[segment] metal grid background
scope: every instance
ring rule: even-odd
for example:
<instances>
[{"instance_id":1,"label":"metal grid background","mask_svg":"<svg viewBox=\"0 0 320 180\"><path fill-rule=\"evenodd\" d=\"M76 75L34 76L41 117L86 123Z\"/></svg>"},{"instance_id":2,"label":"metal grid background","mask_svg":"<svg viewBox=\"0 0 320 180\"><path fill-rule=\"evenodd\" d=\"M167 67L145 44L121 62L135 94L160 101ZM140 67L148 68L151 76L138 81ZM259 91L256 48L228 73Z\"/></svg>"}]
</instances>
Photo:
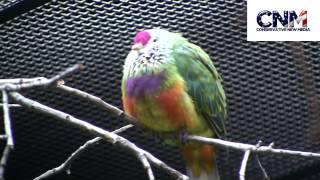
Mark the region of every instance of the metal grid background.
<instances>
[{"instance_id":1,"label":"metal grid background","mask_svg":"<svg viewBox=\"0 0 320 180\"><path fill-rule=\"evenodd\" d=\"M18 3L22 0L18 1L20 0L2 0L0 4L0 11L2 11L16 4L17 3Z\"/></svg>"},{"instance_id":2,"label":"metal grid background","mask_svg":"<svg viewBox=\"0 0 320 180\"><path fill-rule=\"evenodd\" d=\"M319 119L320 73L319 69L320 44L316 42L246 42L246 1L214 1L180 0L160 2L156 1L112 1L58 0L47 3L0 24L0 78L50 76L78 62L84 63L86 67L85 71L71 76L65 79L67 84L96 95L121 108L120 82L123 62L129 50L134 34L141 29L159 27L182 33L193 42L204 48L211 56L224 80L224 85L228 100L229 114L227 125L229 140L255 144L260 138L266 144L274 141L276 147L301 150L319 151ZM7 179L31 179L43 172L60 164L77 148L92 136L53 119L21 108L13 109L13 124L16 147L10 158L6 175ZM131 155L108 144L101 144L90 149L72 165L72 175L61 174L50 179L75 179L80 180L93 179L97 180L108 179L114 180L123 179L146 179L146 175L138 161ZM106 129L113 130L125 124L122 120L114 117L91 105L64 94L47 90L31 90L23 94L38 101L74 115ZM261 162L273 179L300 179L311 180L320 178L319 163L310 159L266 154L260 156ZM180 171L185 172L183 162L176 148L160 145L134 128L122 134L123 135ZM224 180L236 180L242 153L220 148L219 163L220 173ZM247 180L262 179L261 173L256 162L252 158L248 165ZM155 169L156 179L171 179L165 172Z\"/></svg>"}]
</instances>

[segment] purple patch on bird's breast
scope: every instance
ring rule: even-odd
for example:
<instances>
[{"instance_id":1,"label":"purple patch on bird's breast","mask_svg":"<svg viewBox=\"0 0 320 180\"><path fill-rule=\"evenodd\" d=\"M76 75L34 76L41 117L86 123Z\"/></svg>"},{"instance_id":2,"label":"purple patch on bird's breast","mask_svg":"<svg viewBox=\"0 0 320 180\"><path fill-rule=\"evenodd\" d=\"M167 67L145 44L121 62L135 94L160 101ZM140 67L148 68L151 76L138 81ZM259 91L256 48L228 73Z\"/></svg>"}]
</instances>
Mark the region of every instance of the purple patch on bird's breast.
<instances>
[{"instance_id":1,"label":"purple patch on bird's breast","mask_svg":"<svg viewBox=\"0 0 320 180\"><path fill-rule=\"evenodd\" d=\"M139 77L129 78L126 82L126 92L128 96L133 97L141 97L153 94L157 92L160 88L165 78L163 73L159 73L161 74L144 75Z\"/></svg>"}]
</instances>

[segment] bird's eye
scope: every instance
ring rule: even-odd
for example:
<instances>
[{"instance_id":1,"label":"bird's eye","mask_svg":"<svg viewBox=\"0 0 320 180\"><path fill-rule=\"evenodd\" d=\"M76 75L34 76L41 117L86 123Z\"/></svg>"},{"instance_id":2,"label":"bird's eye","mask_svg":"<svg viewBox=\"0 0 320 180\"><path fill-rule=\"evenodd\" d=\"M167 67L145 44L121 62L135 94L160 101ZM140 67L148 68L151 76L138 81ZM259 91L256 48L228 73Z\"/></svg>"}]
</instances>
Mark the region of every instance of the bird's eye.
<instances>
[{"instance_id":1,"label":"bird's eye","mask_svg":"<svg viewBox=\"0 0 320 180\"><path fill-rule=\"evenodd\" d=\"M154 37L153 42L156 42L158 39L159 38L155 38Z\"/></svg>"}]
</instances>

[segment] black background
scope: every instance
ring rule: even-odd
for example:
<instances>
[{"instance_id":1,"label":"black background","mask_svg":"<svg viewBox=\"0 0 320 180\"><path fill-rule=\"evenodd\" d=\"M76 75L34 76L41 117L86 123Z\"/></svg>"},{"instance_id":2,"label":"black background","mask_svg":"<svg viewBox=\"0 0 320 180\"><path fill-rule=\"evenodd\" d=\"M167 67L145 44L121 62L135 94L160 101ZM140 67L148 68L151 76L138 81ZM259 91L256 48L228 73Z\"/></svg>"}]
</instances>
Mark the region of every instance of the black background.
<instances>
[{"instance_id":1,"label":"black background","mask_svg":"<svg viewBox=\"0 0 320 180\"><path fill-rule=\"evenodd\" d=\"M134 34L140 29L159 27L181 33L193 42L199 45L209 53L224 80L224 86L228 101L229 117L227 122L228 136L229 140L255 144L260 138L266 145L274 141L275 147L316 152L320 150L319 135L320 130L319 119L320 73L319 68L320 44L316 42L246 42L246 1L227 1L221 0L213 1L181 0L160 2L156 1L104 1L100 0L90 1L82 0L30 1L1 1L0 7L0 78L51 76L76 63L83 63L86 67L85 71L73 74L65 79L67 85L89 92L116 106L121 108L120 80L122 75L122 65L131 45ZM14 136L16 146L10 158L6 173L7 179L32 179L49 169L58 166L75 150L87 140L93 137L89 134L52 118L20 108L13 108L12 113ZM50 179L104 180L133 179L147 179L140 163L130 154L105 142L90 149L73 164L71 175L61 174ZM113 130L126 124L123 120L115 117L92 105L68 95L50 90L39 89L22 92L28 97L73 115L108 130ZM274 179L294 179L315 180L320 178L320 163L312 159L281 155L261 154L260 159L269 175ZM178 170L185 172L183 163L177 149L160 145L137 129L130 129L122 135ZM243 153L233 150L219 149L219 165L220 173L224 180L238 179L238 171ZM263 179L255 159L249 161L247 172L247 180ZM168 175L161 170L154 168L157 179L171 179Z\"/></svg>"}]
</instances>

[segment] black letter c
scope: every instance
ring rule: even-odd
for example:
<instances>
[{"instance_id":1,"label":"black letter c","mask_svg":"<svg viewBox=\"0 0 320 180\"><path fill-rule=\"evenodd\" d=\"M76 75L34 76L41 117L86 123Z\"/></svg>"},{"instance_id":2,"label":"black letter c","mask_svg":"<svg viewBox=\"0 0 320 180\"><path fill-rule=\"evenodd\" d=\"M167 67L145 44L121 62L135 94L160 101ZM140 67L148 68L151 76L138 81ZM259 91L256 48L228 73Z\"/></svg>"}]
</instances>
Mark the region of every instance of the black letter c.
<instances>
[{"instance_id":1,"label":"black letter c","mask_svg":"<svg viewBox=\"0 0 320 180\"><path fill-rule=\"evenodd\" d=\"M272 13L271 12L267 10L262 10L264 11L259 12L257 16L257 22L259 26L264 27L269 27L273 24L271 22L265 23L262 22L262 16L265 15L270 16Z\"/></svg>"}]
</instances>

